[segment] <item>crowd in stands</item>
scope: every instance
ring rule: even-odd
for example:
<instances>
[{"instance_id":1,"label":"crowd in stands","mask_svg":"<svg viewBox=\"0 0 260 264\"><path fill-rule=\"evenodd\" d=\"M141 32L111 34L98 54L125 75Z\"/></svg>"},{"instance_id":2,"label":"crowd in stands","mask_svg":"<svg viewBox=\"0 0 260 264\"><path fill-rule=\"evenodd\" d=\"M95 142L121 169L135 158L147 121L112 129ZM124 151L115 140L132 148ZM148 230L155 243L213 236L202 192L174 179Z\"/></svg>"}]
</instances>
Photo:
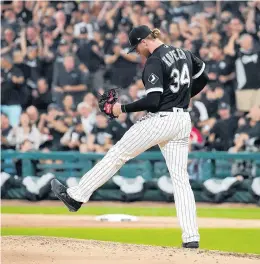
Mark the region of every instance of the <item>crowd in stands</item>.
<instances>
[{"instance_id":1,"label":"crowd in stands","mask_svg":"<svg viewBox=\"0 0 260 264\"><path fill-rule=\"evenodd\" d=\"M113 146L133 124L143 116L144 112L121 115L118 119L110 120L98 110L98 94L110 88L118 88L121 103L133 102L145 95L141 74L145 60L136 53L128 54L128 34L132 27L143 24L160 29L163 41L168 44L190 50L197 56L205 61L210 81L203 91L192 99L189 107L193 125L190 143L191 150L219 150L237 152L244 150L247 142L260 136L260 1L210 1L104 1L1 1L1 149L12 149L24 151L40 150L49 151L72 151L104 153Z\"/></svg>"}]
</instances>

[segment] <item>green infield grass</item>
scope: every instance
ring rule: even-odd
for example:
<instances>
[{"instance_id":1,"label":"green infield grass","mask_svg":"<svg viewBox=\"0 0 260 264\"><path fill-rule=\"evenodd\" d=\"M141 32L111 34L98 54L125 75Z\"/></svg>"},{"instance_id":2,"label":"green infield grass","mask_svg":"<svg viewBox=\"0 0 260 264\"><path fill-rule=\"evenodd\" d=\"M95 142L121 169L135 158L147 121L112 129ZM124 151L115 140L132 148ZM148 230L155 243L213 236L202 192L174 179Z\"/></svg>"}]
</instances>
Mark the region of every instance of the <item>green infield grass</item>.
<instances>
[{"instance_id":1,"label":"green infield grass","mask_svg":"<svg viewBox=\"0 0 260 264\"><path fill-rule=\"evenodd\" d=\"M174 207L170 208L170 207L125 207L124 206L120 207L109 207L99 206L93 207L83 206L75 215L91 215L114 214L128 214L138 216L176 216L176 211ZM197 209L198 217L221 218L246 219L260 219L260 212L259 208L206 208L202 207ZM73 215L66 208L61 206L51 207L43 207L35 205L36 206L3 206L1 209L2 213L15 214L69 214Z\"/></svg>"},{"instance_id":2,"label":"green infield grass","mask_svg":"<svg viewBox=\"0 0 260 264\"><path fill-rule=\"evenodd\" d=\"M20 235L43 236L65 237L74 238L87 239L118 242L140 244L180 247L181 241L181 233L179 229L166 229L156 228L150 229L144 228L140 229L134 228L58 228L18 228L4 227L2 230L2 235ZM201 239L201 248L203 249L218 250L231 252L250 253L260 254L259 240L260 234L260 229L207 229L203 228L200 229Z\"/></svg>"}]
</instances>

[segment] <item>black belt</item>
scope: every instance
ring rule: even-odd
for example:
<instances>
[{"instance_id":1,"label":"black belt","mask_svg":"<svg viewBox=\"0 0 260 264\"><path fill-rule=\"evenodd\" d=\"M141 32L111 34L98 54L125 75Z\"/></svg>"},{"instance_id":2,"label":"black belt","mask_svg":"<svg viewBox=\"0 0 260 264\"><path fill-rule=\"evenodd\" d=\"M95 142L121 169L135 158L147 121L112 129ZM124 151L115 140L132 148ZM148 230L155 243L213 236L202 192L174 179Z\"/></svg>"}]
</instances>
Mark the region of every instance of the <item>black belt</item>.
<instances>
[{"instance_id":1,"label":"black belt","mask_svg":"<svg viewBox=\"0 0 260 264\"><path fill-rule=\"evenodd\" d=\"M189 110L187 109L173 107L173 108L166 110L161 110L158 112L189 112Z\"/></svg>"}]
</instances>

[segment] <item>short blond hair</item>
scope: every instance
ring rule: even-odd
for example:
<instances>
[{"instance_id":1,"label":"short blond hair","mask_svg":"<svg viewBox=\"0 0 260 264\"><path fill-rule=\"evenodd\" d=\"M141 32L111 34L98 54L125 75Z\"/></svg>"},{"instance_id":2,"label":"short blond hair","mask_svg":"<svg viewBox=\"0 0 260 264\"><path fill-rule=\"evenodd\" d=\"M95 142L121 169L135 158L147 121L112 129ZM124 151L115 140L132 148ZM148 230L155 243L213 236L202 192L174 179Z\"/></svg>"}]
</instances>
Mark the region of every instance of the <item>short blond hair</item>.
<instances>
[{"instance_id":1,"label":"short blond hair","mask_svg":"<svg viewBox=\"0 0 260 264\"><path fill-rule=\"evenodd\" d=\"M159 29L157 28L156 28L152 30L151 34L148 35L147 39L151 39L149 40L154 39L160 39L161 35L161 33Z\"/></svg>"}]
</instances>

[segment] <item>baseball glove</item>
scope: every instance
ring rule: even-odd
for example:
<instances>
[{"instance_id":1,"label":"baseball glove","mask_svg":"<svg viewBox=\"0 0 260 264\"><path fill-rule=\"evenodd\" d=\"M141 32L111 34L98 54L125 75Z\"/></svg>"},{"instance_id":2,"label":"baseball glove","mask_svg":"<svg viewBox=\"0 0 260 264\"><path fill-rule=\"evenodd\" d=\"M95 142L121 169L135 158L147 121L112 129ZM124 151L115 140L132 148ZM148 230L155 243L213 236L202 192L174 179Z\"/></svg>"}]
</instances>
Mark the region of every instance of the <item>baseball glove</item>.
<instances>
[{"instance_id":1,"label":"baseball glove","mask_svg":"<svg viewBox=\"0 0 260 264\"><path fill-rule=\"evenodd\" d=\"M118 94L116 90L115 89L111 89L99 95L99 100L98 100L100 111L104 113L112 119L114 118L118 118L113 114L113 106L118 100Z\"/></svg>"}]
</instances>

